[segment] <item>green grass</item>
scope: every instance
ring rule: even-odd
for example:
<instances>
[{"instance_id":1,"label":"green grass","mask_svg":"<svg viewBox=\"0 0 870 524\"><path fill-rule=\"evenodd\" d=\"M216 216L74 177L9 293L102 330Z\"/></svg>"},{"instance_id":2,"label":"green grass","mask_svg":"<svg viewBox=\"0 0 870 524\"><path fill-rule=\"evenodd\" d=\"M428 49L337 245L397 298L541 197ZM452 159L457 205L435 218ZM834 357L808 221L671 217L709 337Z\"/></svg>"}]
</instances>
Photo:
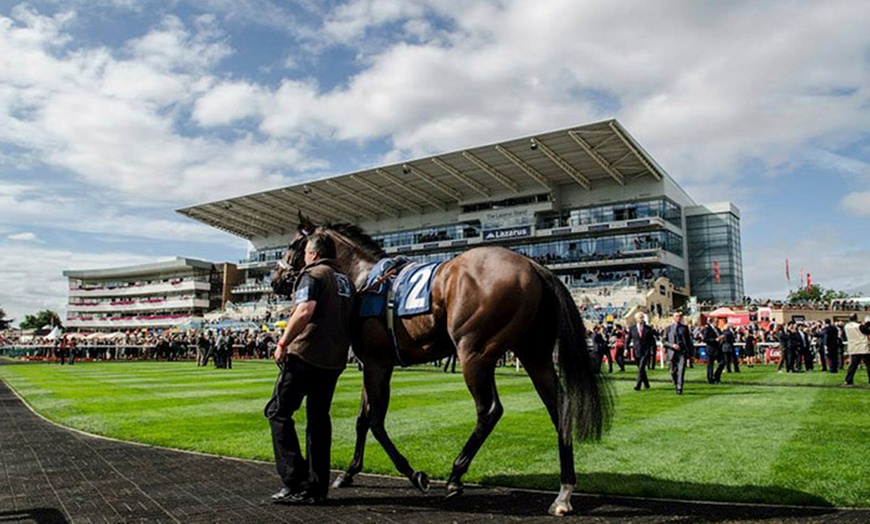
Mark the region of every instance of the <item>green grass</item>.
<instances>
[{"instance_id":1,"label":"green grass","mask_svg":"<svg viewBox=\"0 0 870 524\"><path fill-rule=\"evenodd\" d=\"M778 374L773 367L759 366L724 376L721 386L706 385L702 366L689 371L685 395L676 397L664 371L654 370L652 390L633 392L634 367L615 375L616 409L613 428L601 442L575 446L580 491L621 495L805 505L870 506L870 462L864 456L870 430L870 389L839 387L844 376L824 373ZM190 363L78 363L73 367L44 364L0 367L0 375L38 411L58 423L101 435L182 449L262 460L272 460L268 424L261 414L278 370L269 362L239 361L231 371L196 367ZM415 468L427 471L433 478L444 479L474 425L474 407L460 374L443 374L432 366L396 371L387 430ZM506 413L464 477L469 482L554 490L560 485L555 432L525 373L508 368L498 371L497 382ZM340 380L332 410L334 427L333 466L346 467L352 455L361 374L349 368ZM366 472L397 474L380 446L368 436ZM304 423L304 409L296 417Z\"/></svg>"}]
</instances>

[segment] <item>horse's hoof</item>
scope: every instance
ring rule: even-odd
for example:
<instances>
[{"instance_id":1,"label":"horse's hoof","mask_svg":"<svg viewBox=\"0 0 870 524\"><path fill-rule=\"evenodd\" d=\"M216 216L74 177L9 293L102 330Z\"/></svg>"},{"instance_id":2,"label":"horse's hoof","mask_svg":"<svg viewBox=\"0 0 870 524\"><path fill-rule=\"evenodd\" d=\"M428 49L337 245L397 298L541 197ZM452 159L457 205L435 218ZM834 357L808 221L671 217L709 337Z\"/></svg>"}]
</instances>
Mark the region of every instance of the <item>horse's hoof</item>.
<instances>
[{"instance_id":1,"label":"horse's hoof","mask_svg":"<svg viewBox=\"0 0 870 524\"><path fill-rule=\"evenodd\" d=\"M557 502L553 502L547 512L551 515L560 517L569 514L573 512L573 509L570 504L566 504Z\"/></svg>"},{"instance_id":2,"label":"horse's hoof","mask_svg":"<svg viewBox=\"0 0 870 524\"><path fill-rule=\"evenodd\" d=\"M339 488L348 487L353 484L353 476L349 475L346 473L342 473L336 478L332 484L332 488Z\"/></svg>"},{"instance_id":3,"label":"horse's hoof","mask_svg":"<svg viewBox=\"0 0 870 524\"><path fill-rule=\"evenodd\" d=\"M426 493L431 489L430 480L427 474L421 471L416 471L412 476L411 480L413 485L418 488L421 492Z\"/></svg>"},{"instance_id":4,"label":"horse's hoof","mask_svg":"<svg viewBox=\"0 0 870 524\"><path fill-rule=\"evenodd\" d=\"M447 493L444 499L450 499L462 494L464 490L464 485L460 482L450 482L447 486Z\"/></svg>"}]
</instances>

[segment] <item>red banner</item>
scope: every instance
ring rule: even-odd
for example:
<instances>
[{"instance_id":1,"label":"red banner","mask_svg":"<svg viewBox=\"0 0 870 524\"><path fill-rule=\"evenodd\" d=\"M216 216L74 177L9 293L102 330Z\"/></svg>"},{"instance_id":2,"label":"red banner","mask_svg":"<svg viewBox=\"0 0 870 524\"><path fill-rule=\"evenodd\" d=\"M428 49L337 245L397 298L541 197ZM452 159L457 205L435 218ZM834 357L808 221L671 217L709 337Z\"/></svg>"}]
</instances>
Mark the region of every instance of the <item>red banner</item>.
<instances>
[{"instance_id":1,"label":"red banner","mask_svg":"<svg viewBox=\"0 0 870 524\"><path fill-rule=\"evenodd\" d=\"M718 260L714 260L713 262L714 278L716 284L720 284L720 269Z\"/></svg>"}]
</instances>

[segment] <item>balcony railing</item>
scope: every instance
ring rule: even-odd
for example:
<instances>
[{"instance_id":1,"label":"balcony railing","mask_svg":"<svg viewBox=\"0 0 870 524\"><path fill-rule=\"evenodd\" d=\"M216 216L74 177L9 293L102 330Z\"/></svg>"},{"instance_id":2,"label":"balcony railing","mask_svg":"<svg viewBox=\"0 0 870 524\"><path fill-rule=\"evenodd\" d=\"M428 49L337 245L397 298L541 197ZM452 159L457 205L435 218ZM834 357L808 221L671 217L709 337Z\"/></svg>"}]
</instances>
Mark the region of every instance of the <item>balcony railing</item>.
<instances>
[{"instance_id":1,"label":"balcony railing","mask_svg":"<svg viewBox=\"0 0 870 524\"><path fill-rule=\"evenodd\" d=\"M108 297L162 295L187 291L207 291L211 289L211 284L207 282L184 280L183 281L154 284L145 284L122 287L106 288L102 287L92 288L70 288L69 293L69 297Z\"/></svg>"}]
</instances>

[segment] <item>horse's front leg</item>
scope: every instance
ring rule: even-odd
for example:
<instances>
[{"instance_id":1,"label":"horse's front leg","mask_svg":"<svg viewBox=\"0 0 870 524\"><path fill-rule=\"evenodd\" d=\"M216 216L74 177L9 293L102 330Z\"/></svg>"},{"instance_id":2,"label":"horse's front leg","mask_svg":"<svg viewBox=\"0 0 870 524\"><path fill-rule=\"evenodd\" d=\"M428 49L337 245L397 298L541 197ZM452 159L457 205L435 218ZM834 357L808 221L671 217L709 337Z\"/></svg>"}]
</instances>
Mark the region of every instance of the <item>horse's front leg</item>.
<instances>
[{"instance_id":1,"label":"horse's front leg","mask_svg":"<svg viewBox=\"0 0 870 524\"><path fill-rule=\"evenodd\" d=\"M332 484L333 488L338 488L351 486L354 478L363 468L366 439L370 426L369 417L368 413L369 409L368 402L364 386L362 387L360 409L356 421L356 437L354 455L347 470L339 475Z\"/></svg>"},{"instance_id":2,"label":"horse's front leg","mask_svg":"<svg viewBox=\"0 0 870 524\"><path fill-rule=\"evenodd\" d=\"M428 492L430 485L429 477L425 472L413 470L408 461L398 450L387 433L384 425L389 403L390 391L390 383L393 369L391 365L382 367L370 366L364 367L364 380L365 394L368 401L368 420L371 431L390 458L397 470L404 475L422 492Z\"/></svg>"}]
</instances>

